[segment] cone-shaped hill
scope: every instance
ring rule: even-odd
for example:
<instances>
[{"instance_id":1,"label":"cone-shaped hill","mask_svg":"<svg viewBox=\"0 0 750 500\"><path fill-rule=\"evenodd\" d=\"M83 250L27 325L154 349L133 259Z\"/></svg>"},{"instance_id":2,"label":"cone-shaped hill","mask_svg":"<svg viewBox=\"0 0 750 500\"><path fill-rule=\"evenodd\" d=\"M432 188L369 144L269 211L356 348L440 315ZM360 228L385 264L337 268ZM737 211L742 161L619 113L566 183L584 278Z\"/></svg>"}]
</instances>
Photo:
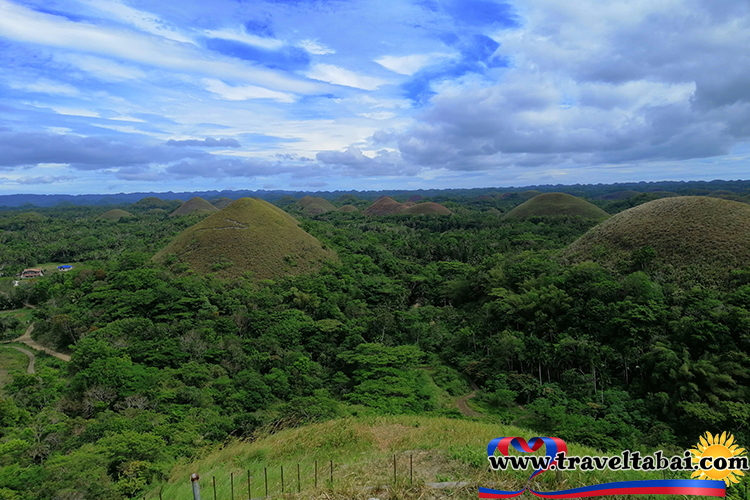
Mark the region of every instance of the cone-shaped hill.
<instances>
[{"instance_id":1,"label":"cone-shaped hill","mask_svg":"<svg viewBox=\"0 0 750 500\"><path fill-rule=\"evenodd\" d=\"M219 209L201 197L194 197L185 202L173 212L169 216L181 216L198 213L210 213L219 211Z\"/></svg>"},{"instance_id":2,"label":"cone-shaped hill","mask_svg":"<svg viewBox=\"0 0 750 500\"><path fill-rule=\"evenodd\" d=\"M316 215L337 210L335 206L327 200L323 198L317 197L305 196L298 201L297 204L306 215Z\"/></svg>"},{"instance_id":3,"label":"cone-shaped hill","mask_svg":"<svg viewBox=\"0 0 750 500\"><path fill-rule=\"evenodd\" d=\"M431 202L420 203L416 204L412 202L400 203L389 197L383 196L377 200L369 207L362 212L367 216L402 215L452 215L451 211L442 205Z\"/></svg>"},{"instance_id":4,"label":"cone-shaped hill","mask_svg":"<svg viewBox=\"0 0 750 500\"><path fill-rule=\"evenodd\" d=\"M417 214L436 215L451 215L453 212L444 206L433 202L427 202L423 203L420 203L406 208L400 212L400 214L411 215Z\"/></svg>"},{"instance_id":5,"label":"cone-shaped hill","mask_svg":"<svg viewBox=\"0 0 750 500\"><path fill-rule=\"evenodd\" d=\"M375 216L392 215L401 212L404 208L402 204L387 196L383 196L375 201L371 206L364 210L363 214L370 216Z\"/></svg>"},{"instance_id":6,"label":"cone-shaped hill","mask_svg":"<svg viewBox=\"0 0 750 500\"><path fill-rule=\"evenodd\" d=\"M228 205L232 203L233 200L227 197L223 197L211 200L211 204L215 207L220 210L227 207Z\"/></svg>"},{"instance_id":7,"label":"cone-shaped hill","mask_svg":"<svg viewBox=\"0 0 750 500\"><path fill-rule=\"evenodd\" d=\"M131 206L133 209L137 209L146 210L156 208L160 208L164 209L173 206L172 202L161 199L157 197L146 197L132 204Z\"/></svg>"},{"instance_id":8,"label":"cone-shaped hill","mask_svg":"<svg viewBox=\"0 0 750 500\"><path fill-rule=\"evenodd\" d=\"M337 210L340 212L358 212L359 210L358 208L352 205L344 205Z\"/></svg>"},{"instance_id":9,"label":"cone-shaped hill","mask_svg":"<svg viewBox=\"0 0 750 500\"><path fill-rule=\"evenodd\" d=\"M124 217L133 217L133 214L123 210L119 209L114 209L106 212L97 217L97 220L104 220L108 221L115 222Z\"/></svg>"},{"instance_id":10,"label":"cone-shaped hill","mask_svg":"<svg viewBox=\"0 0 750 500\"><path fill-rule=\"evenodd\" d=\"M557 215L578 216L589 218L602 218L610 216L606 212L592 204L580 198L564 193L544 193L536 196L526 201L509 212L505 218L523 218L539 216L553 216Z\"/></svg>"},{"instance_id":11,"label":"cone-shaped hill","mask_svg":"<svg viewBox=\"0 0 750 500\"><path fill-rule=\"evenodd\" d=\"M272 279L288 275L298 275L318 270L324 260L335 260L336 256L332 251L324 249L318 240L298 227L298 221L282 210L267 202L256 198L242 198L233 202L226 208L209 216L197 224L185 230L166 247L155 255L153 260L163 263L169 254L174 254L179 261L186 263L194 270L202 274L216 272L221 278L236 278L249 271L255 280Z\"/></svg>"},{"instance_id":12,"label":"cone-shaped hill","mask_svg":"<svg viewBox=\"0 0 750 500\"><path fill-rule=\"evenodd\" d=\"M690 267L701 270L702 276L721 276L734 269L750 265L750 205L716 198L696 196L662 198L626 210L597 225L568 247L563 255L564 260L571 262L594 260L608 267L624 258L630 258L631 252L649 246L656 252L656 261L678 268Z\"/></svg>"}]
</instances>

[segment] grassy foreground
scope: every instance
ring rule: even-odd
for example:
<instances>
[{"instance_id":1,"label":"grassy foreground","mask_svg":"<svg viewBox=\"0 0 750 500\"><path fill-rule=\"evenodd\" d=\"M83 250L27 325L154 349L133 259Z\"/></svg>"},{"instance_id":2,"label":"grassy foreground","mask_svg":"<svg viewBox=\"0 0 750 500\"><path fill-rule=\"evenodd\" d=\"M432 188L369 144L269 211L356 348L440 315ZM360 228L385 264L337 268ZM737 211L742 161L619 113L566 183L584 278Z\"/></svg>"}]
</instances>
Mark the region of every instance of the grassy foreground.
<instances>
[{"instance_id":1,"label":"grassy foreground","mask_svg":"<svg viewBox=\"0 0 750 500\"><path fill-rule=\"evenodd\" d=\"M516 490L523 488L532 471L489 472L486 454L487 443L495 437L516 436L528 440L535 436L532 432L514 427L475 421L433 417L391 416L350 418L286 430L259 438L253 442L232 442L194 462L179 464L172 469L169 480L147 494L146 499L158 499L161 487L164 499L192 499L190 473L201 474L201 498L213 499L212 479L216 482L217 500L231 499L230 475L234 474L234 499L248 499L248 470L253 498L265 497L264 467L267 471L270 498L309 499L432 499L445 498L466 499L478 497L478 485L495 489ZM622 472L564 472L559 478L551 470L536 477L529 486L538 491L555 491L606 482L662 478L662 473ZM465 481L469 486L444 489L430 488L427 482ZM596 450L568 443L568 455L600 455ZM334 466L332 486L330 480L330 460ZM281 467L284 471L284 495L281 484ZM410 479L410 460L413 465L413 483ZM317 460L317 485L315 489L315 464ZM396 459L396 479L394 483L394 455Z\"/></svg>"}]
</instances>

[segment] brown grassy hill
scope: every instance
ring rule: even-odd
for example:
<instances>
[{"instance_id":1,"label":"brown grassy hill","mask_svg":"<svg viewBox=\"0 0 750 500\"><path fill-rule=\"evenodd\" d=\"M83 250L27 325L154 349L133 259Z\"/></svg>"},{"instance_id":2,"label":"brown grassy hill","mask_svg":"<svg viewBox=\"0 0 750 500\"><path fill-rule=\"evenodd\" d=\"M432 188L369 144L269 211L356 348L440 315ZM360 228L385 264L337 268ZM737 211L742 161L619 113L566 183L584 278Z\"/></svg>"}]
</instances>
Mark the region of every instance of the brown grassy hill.
<instances>
[{"instance_id":1,"label":"brown grassy hill","mask_svg":"<svg viewBox=\"0 0 750 500\"><path fill-rule=\"evenodd\" d=\"M298 221L282 210L267 202L256 198L240 198L222 210L213 214L180 234L165 248L154 256L154 260L163 263L171 253L180 261L187 263L192 269L202 274L215 272L222 278L236 278L249 271L255 280L272 279L290 275L302 274L318 270L324 260L335 260L336 256L332 251L324 249L318 240L298 227Z\"/></svg>"},{"instance_id":2,"label":"brown grassy hill","mask_svg":"<svg viewBox=\"0 0 750 500\"><path fill-rule=\"evenodd\" d=\"M383 196L375 201L372 205L363 211L364 214L370 216L377 216L397 214L403 210L404 206L388 196Z\"/></svg>"},{"instance_id":3,"label":"brown grassy hill","mask_svg":"<svg viewBox=\"0 0 750 500\"><path fill-rule=\"evenodd\" d=\"M540 194L516 207L505 216L507 218L524 218L538 216L553 216L558 215L579 216L589 218L601 218L608 217L608 214L601 209L590 203L580 198L564 193L545 193Z\"/></svg>"},{"instance_id":4,"label":"brown grassy hill","mask_svg":"<svg viewBox=\"0 0 750 500\"><path fill-rule=\"evenodd\" d=\"M637 191L631 190L623 190L625 191L620 191L603 195L598 197L598 199L605 200L618 200L627 199L638 195L642 193Z\"/></svg>"},{"instance_id":5,"label":"brown grassy hill","mask_svg":"<svg viewBox=\"0 0 750 500\"><path fill-rule=\"evenodd\" d=\"M729 270L750 265L750 206L732 201L700 196L661 198L619 213L594 227L567 248L563 255L565 261L578 262L586 260L595 260L607 266L629 256L631 252L650 245L656 252L657 261L678 269L690 266L701 271L704 276L717 276L726 274Z\"/></svg>"},{"instance_id":6,"label":"brown grassy hill","mask_svg":"<svg viewBox=\"0 0 750 500\"><path fill-rule=\"evenodd\" d=\"M352 205L344 205L338 209L338 211L343 212L358 212L359 210L358 208Z\"/></svg>"},{"instance_id":7,"label":"brown grassy hill","mask_svg":"<svg viewBox=\"0 0 750 500\"><path fill-rule=\"evenodd\" d=\"M453 213L447 208L437 203L431 202L427 202L423 203L420 203L404 209L399 214L412 215L418 214L431 215L450 215Z\"/></svg>"},{"instance_id":8,"label":"brown grassy hill","mask_svg":"<svg viewBox=\"0 0 750 500\"><path fill-rule=\"evenodd\" d=\"M227 207L228 205L232 203L233 200L227 197L222 197L212 200L211 199L211 204L220 210Z\"/></svg>"},{"instance_id":9,"label":"brown grassy hill","mask_svg":"<svg viewBox=\"0 0 750 500\"><path fill-rule=\"evenodd\" d=\"M133 217L133 214L123 210L119 209L114 209L106 212L97 217L97 220L102 220L114 222L118 221L121 217Z\"/></svg>"},{"instance_id":10,"label":"brown grassy hill","mask_svg":"<svg viewBox=\"0 0 750 500\"><path fill-rule=\"evenodd\" d=\"M305 196L297 202L303 213L310 215L316 215L336 210L337 208L327 200L323 198L317 197Z\"/></svg>"},{"instance_id":11,"label":"brown grassy hill","mask_svg":"<svg viewBox=\"0 0 750 500\"><path fill-rule=\"evenodd\" d=\"M184 203L173 212L169 216L180 216L197 213L210 213L219 211L219 209L201 197L194 197Z\"/></svg>"}]
</instances>

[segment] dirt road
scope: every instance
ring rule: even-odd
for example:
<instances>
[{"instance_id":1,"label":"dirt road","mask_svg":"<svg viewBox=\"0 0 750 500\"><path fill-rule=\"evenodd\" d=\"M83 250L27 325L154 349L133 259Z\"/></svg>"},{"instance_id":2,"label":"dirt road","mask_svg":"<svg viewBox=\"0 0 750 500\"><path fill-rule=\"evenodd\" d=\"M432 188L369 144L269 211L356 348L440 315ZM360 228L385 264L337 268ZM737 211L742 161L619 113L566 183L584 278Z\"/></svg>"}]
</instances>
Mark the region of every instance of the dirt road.
<instances>
[{"instance_id":1,"label":"dirt road","mask_svg":"<svg viewBox=\"0 0 750 500\"><path fill-rule=\"evenodd\" d=\"M70 361L70 356L47 348L38 343L31 338L31 334L34 328L34 324L32 322L29 326L24 334L13 341L23 343L30 347L39 351L42 351L48 354L64 361Z\"/></svg>"},{"instance_id":2,"label":"dirt road","mask_svg":"<svg viewBox=\"0 0 750 500\"><path fill-rule=\"evenodd\" d=\"M29 363L27 369L28 374L35 374L35 355L30 351L21 347L17 346L6 346L15 349L27 355L29 359Z\"/></svg>"},{"instance_id":3,"label":"dirt road","mask_svg":"<svg viewBox=\"0 0 750 500\"><path fill-rule=\"evenodd\" d=\"M481 417L482 414L470 408L467 403L467 400L472 398L476 396L476 391L474 391L469 394L461 397L456 400L457 405L462 414L466 416L473 417Z\"/></svg>"}]
</instances>

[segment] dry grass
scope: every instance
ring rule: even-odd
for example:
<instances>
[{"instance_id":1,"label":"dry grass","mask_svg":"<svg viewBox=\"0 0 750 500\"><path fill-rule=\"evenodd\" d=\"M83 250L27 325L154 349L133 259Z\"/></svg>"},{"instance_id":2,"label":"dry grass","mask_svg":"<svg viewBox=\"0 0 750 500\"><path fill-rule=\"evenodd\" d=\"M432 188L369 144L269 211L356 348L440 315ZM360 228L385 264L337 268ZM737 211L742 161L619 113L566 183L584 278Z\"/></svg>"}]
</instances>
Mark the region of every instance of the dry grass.
<instances>
[{"instance_id":1,"label":"dry grass","mask_svg":"<svg viewBox=\"0 0 750 500\"><path fill-rule=\"evenodd\" d=\"M170 216L182 216L197 213L211 213L219 211L219 209L201 197L194 197L183 203L175 211L170 214Z\"/></svg>"},{"instance_id":2,"label":"dry grass","mask_svg":"<svg viewBox=\"0 0 750 500\"><path fill-rule=\"evenodd\" d=\"M358 208L352 205L344 205L338 209L338 211L343 212L358 212L359 210Z\"/></svg>"},{"instance_id":3,"label":"dry grass","mask_svg":"<svg viewBox=\"0 0 750 500\"><path fill-rule=\"evenodd\" d=\"M247 476L250 471L253 497L265 496L264 468L268 476L269 494L272 498L341 500L374 498L399 499L476 498L478 486L509 490L522 489L531 471L494 472L487 469L486 444L495 437L518 436L528 440L535 436L532 432L509 426L474 421L420 416L392 416L385 417L348 418L284 431L259 437L253 442L233 442L192 463L179 464L172 469L168 483L164 485L164 498L190 498L190 474L196 472L202 476L202 496L213 498L212 477L216 478L218 499L230 499L230 473L234 474L235 498L247 498ZM552 491L611 481L661 478L660 473L623 472L619 473L603 472L588 473L573 471L564 473L559 483L554 473L541 474L531 485L535 490ZM466 481L470 486L454 489L438 490L428 487L427 482ZM601 454L594 450L569 443L569 455ZM283 465L286 495L281 495L281 469ZM330 460L334 465L334 481L330 484ZM318 488L314 488L316 460L318 465ZM158 498L158 486L147 498ZM393 466L394 454L396 459L396 479L394 483ZM300 467L300 484L297 480L297 463ZM413 482L410 477L410 461L413 465Z\"/></svg>"},{"instance_id":4,"label":"dry grass","mask_svg":"<svg viewBox=\"0 0 750 500\"><path fill-rule=\"evenodd\" d=\"M370 216L379 216L400 214L407 215L449 215L453 213L450 210L440 204L432 202L428 202L416 204L409 202L402 204L389 197L385 196L375 201L371 206L364 210L364 214Z\"/></svg>"},{"instance_id":5,"label":"dry grass","mask_svg":"<svg viewBox=\"0 0 750 500\"><path fill-rule=\"evenodd\" d=\"M589 218L603 218L608 217L608 214L594 205L580 198L564 193L544 193L526 201L509 212L505 218L523 218L539 216L555 216L559 215L574 216L579 216Z\"/></svg>"},{"instance_id":6,"label":"dry grass","mask_svg":"<svg viewBox=\"0 0 750 500\"><path fill-rule=\"evenodd\" d=\"M4 386L12 381L12 377L11 373L15 371L21 371L25 374L29 361L28 357L23 353L6 345L0 345L0 396L2 396ZM17 346L22 344L13 344Z\"/></svg>"},{"instance_id":7,"label":"dry grass","mask_svg":"<svg viewBox=\"0 0 750 500\"><path fill-rule=\"evenodd\" d=\"M215 206L216 208L220 210L225 208L234 201L230 198L226 197L220 197L222 198L213 199L211 200L211 204Z\"/></svg>"},{"instance_id":8,"label":"dry grass","mask_svg":"<svg viewBox=\"0 0 750 500\"><path fill-rule=\"evenodd\" d=\"M586 260L595 260L605 265L612 266L618 261L629 256L631 251L650 245L656 252L658 261L679 268L691 267L711 275L724 274L730 270L750 265L750 206L732 201L707 197L692 196L664 198L641 205L622 212L594 227L570 246L563 255L568 262L580 262Z\"/></svg>"},{"instance_id":9,"label":"dry grass","mask_svg":"<svg viewBox=\"0 0 750 500\"><path fill-rule=\"evenodd\" d=\"M305 196L296 203L301 207L302 212L308 215L316 215L337 210L335 206L327 200L323 198L317 197Z\"/></svg>"},{"instance_id":10,"label":"dry grass","mask_svg":"<svg viewBox=\"0 0 750 500\"><path fill-rule=\"evenodd\" d=\"M451 215L452 213L449 209L437 203L431 202L427 202L423 203L420 203L404 209L399 213L412 215L416 214L437 215Z\"/></svg>"},{"instance_id":11,"label":"dry grass","mask_svg":"<svg viewBox=\"0 0 750 500\"><path fill-rule=\"evenodd\" d=\"M169 254L175 254L179 260L188 264L191 269L203 274L214 272L222 278L237 278L250 271L254 280L273 279L288 275L304 274L319 269L323 261L337 258L332 251L324 249L318 240L298 227L297 221L287 213L265 201L254 198L238 199L221 211L215 213L180 234L165 248L154 256L155 261L164 262Z\"/></svg>"}]
</instances>

